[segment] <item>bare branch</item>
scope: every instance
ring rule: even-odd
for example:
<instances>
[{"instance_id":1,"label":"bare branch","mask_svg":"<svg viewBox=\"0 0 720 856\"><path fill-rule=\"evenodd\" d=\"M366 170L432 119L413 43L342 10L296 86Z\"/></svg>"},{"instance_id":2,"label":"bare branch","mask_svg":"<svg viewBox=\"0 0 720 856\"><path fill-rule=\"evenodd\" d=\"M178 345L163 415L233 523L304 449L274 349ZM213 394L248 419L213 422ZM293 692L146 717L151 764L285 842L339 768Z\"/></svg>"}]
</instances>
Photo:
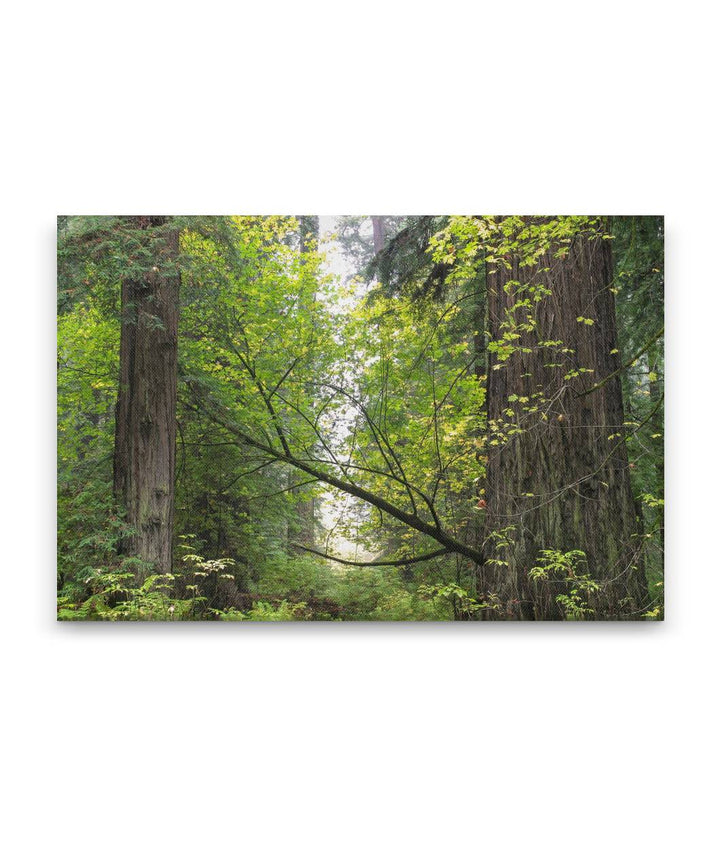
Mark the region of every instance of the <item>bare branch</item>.
<instances>
[{"instance_id":1,"label":"bare branch","mask_svg":"<svg viewBox=\"0 0 720 856\"><path fill-rule=\"evenodd\" d=\"M299 544L290 544L290 546L345 565L360 567L400 567L425 561L454 552L448 548L445 548L426 554L408 559L381 561L374 561L364 562L349 560L327 554Z\"/></svg>"}]
</instances>

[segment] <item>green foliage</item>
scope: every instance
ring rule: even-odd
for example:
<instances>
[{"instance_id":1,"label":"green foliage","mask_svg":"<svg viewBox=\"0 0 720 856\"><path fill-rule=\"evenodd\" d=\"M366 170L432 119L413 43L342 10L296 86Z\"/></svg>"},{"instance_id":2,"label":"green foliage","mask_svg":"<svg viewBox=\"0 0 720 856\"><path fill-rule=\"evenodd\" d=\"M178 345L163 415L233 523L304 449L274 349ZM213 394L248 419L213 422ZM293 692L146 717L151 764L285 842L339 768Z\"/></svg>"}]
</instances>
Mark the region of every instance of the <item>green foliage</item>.
<instances>
[{"instance_id":1,"label":"green foliage","mask_svg":"<svg viewBox=\"0 0 720 856\"><path fill-rule=\"evenodd\" d=\"M615 217L612 224L616 262L616 274L613 286L617 308L618 330L621 356L627 360L645 347L639 358L622 373L623 389L626 413L631 429L628 433L627 443L634 493L642 505L645 531L652 536L645 543L646 570L651 593L662 592L664 546L664 337L655 338L664 323L664 225L662 216Z\"/></svg>"},{"instance_id":2,"label":"green foliage","mask_svg":"<svg viewBox=\"0 0 720 856\"><path fill-rule=\"evenodd\" d=\"M455 583L448 583L439 585L425 585L419 587L418 592L432 601L449 604L454 618L470 619L482 610L500 610L500 603L495 599L489 599L480 601L473 597L463 588Z\"/></svg>"},{"instance_id":3,"label":"green foliage","mask_svg":"<svg viewBox=\"0 0 720 856\"><path fill-rule=\"evenodd\" d=\"M436 550L439 545L427 534L317 478L326 475L367 492L465 544L478 545L496 538L488 564L503 572L512 535L485 531L485 479L489 457L526 430L530 418L555 419L549 389L508 391L499 418L487 419L487 355L499 371L514 355L529 352L528 336L563 383L600 382L563 341L538 329L538 309L552 296L542 276L523 275L548 254L562 259L578 236L613 240L618 265L612 288L618 305L618 366L658 329L662 313L662 225L654 218L619 218L610 224L591 217L520 218L516 217L386 218L388 242L377 258L366 218L345 218L339 237L357 274L377 277L372 283L352 277L342 284L326 274L311 218L275 217L68 217L60 222L58 261L58 616L64 620L444 620L501 617L502 605L492 596L478 596L476 567L452 554L405 567L340 568L291 546L320 535L344 538L385 561L401 561ZM178 270L182 273L178 385L174 572L166 576L123 553L123 543L131 533L112 495L115 404L118 384L121 281ZM656 596L644 617L659 617L662 586L662 340L622 372L628 425L609 429L610 437L628 447L633 488L642 508L651 590ZM535 586L555 585L554 596L569 620L593 618L598 584L584 570L580 551L560 552L544 545L529 576ZM510 265L516 259L520 275L504 284L512 304L494 341L487 332L486 265ZM179 262L162 257L162 235L170 228L181 233ZM596 336L599 326L589 305L576 318L583 335ZM296 461L312 463L315 476L297 470Z\"/></svg>"},{"instance_id":4,"label":"green foliage","mask_svg":"<svg viewBox=\"0 0 720 856\"><path fill-rule=\"evenodd\" d=\"M397 569L381 568L362 568L339 573L335 584L334 596L340 605L344 619L365 621L394 620L410 621L421 620L453 620L453 604L446 598L431 596L427 586L403 579Z\"/></svg>"},{"instance_id":5,"label":"green foliage","mask_svg":"<svg viewBox=\"0 0 720 856\"><path fill-rule=\"evenodd\" d=\"M567 620L583 620L593 615L595 611L588 602L590 596L600 591L600 584L587 573L580 570L587 564L585 553L579 550L572 550L564 552L553 549L542 549L539 554L539 564L530 570L529 577L533 582L546 581L557 583L564 583L566 590L554 597L563 610Z\"/></svg>"},{"instance_id":6,"label":"green foliage","mask_svg":"<svg viewBox=\"0 0 720 856\"><path fill-rule=\"evenodd\" d=\"M202 581L212 576L227 576L224 572L235 564L232 559L207 560L196 554L186 553L177 573L160 574L152 573L152 566L134 557L127 557L108 567L90 568L84 583L90 595L81 600L61 592L59 599L58 618L62 620L105 620L112 621L135 620L199 620L208 618L207 598L202 592Z\"/></svg>"},{"instance_id":7,"label":"green foliage","mask_svg":"<svg viewBox=\"0 0 720 856\"><path fill-rule=\"evenodd\" d=\"M218 617L224 621L295 621L304 619L305 603L293 603L283 600L277 605L259 601L254 605L250 611L245 613L231 608L223 612L218 612Z\"/></svg>"}]
</instances>

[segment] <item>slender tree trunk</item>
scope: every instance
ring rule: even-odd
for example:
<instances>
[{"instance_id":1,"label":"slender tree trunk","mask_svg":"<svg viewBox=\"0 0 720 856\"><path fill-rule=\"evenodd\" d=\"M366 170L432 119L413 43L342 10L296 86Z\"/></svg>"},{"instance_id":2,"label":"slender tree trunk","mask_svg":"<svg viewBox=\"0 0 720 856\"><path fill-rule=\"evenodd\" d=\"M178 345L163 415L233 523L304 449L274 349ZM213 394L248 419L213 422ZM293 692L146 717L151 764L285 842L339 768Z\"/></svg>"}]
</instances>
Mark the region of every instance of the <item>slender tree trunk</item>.
<instances>
[{"instance_id":1,"label":"slender tree trunk","mask_svg":"<svg viewBox=\"0 0 720 856\"><path fill-rule=\"evenodd\" d=\"M487 560L480 572L480 590L498 596L501 609L485 616L529 619L559 619L566 616L556 597L568 594L573 584L561 573L549 573L549 580L533 582L528 572L537 565L541 550L583 550L588 566L578 569L600 582L600 590L586 598L595 618L639 618L647 595L641 553L641 539L629 477L614 304L610 242L594 235L577 235L564 258L557 258L555 246L531 267L521 267L516 258L488 269L488 306L490 337L497 343L512 326L533 312L538 325L532 330L521 329L508 359L502 360L499 353L490 353L488 369L488 409L489 433L484 554ZM551 292L528 308L517 304L528 297L527 285L545 285ZM596 390L586 391L606 379Z\"/></svg>"},{"instance_id":2,"label":"slender tree trunk","mask_svg":"<svg viewBox=\"0 0 720 856\"><path fill-rule=\"evenodd\" d=\"M312 495L309 499L299 501L296 506L297 516L297 525L295 529L291 526L288 535L289 541L294 541L311 548L315 547L315 527L316 505L315 499ZM300 216L299 220L300 230L301 252L305 253L313 244L316 249L319 239L319 216ZM288 478L294 478L291 473Z\"/></svg>"},{"instance_id":3,"label":"slender tree trunk","mask_svg":"<svg viewBox=\"0 0 720 856\"><path fill-rule=\"evenodd\" d=\"M121 552L152 564L154 572L169 573L172 567L172 544L174 489L177 376L177 349L179 310L179 275L177 268L179 232L168 227L168 217L134 217L129 219L144 249L150 249L153 262L143 275L122 282L122 320L120 350L120 379L116 412L114 467L114 487L117 500L125 510L127 522L134 531L121 546Z\"/></svg>"}]
</instances>

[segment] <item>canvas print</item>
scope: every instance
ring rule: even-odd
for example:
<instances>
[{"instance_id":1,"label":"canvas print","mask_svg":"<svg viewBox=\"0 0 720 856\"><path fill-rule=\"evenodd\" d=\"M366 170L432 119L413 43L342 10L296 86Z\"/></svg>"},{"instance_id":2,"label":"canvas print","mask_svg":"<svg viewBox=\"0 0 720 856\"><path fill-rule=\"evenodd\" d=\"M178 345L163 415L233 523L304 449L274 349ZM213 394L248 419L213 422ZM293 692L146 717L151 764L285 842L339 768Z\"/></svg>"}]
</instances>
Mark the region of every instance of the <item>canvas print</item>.
<instances>
[{"instance_id":1,"label":"canvas print","mask_svg":"<svg viewBox=\"0 0 720 856\"><path fill-rule=\"evenodd\" d=\"M62 216L58 218L58 619L68 621L649 621L663 618L663 219L659 216L162 216Z\"/></svg>"}]
</instances>

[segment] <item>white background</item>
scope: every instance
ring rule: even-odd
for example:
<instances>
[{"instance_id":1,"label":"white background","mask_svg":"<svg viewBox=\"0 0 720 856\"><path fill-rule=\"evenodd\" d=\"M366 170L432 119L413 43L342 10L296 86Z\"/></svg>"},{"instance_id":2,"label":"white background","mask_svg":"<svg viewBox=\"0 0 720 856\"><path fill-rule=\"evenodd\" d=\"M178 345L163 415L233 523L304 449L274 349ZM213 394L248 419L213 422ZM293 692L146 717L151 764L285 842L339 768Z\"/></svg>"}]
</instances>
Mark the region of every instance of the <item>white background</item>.
<instances>
[{"instance_id":1,"label":"white background","mask_svg":"<svg viewBox=\"0 0 720 856\"><path fill-rule=\"evenodd\" d=\"M717 808L717 545L717 373L718 313L717 27L709 3L619 2L326 2L96 2L16 3L4 9L2 27L2 357L3 378L2 687L3 836L8 854L130 854L242 852L254 854L546 854L709 853L718 838L709 817ZM667 217L668 620L662 625L214 626L79 626L54 624L54 218L57 213L665 213Z\"/></svg>"}]
</instances>

